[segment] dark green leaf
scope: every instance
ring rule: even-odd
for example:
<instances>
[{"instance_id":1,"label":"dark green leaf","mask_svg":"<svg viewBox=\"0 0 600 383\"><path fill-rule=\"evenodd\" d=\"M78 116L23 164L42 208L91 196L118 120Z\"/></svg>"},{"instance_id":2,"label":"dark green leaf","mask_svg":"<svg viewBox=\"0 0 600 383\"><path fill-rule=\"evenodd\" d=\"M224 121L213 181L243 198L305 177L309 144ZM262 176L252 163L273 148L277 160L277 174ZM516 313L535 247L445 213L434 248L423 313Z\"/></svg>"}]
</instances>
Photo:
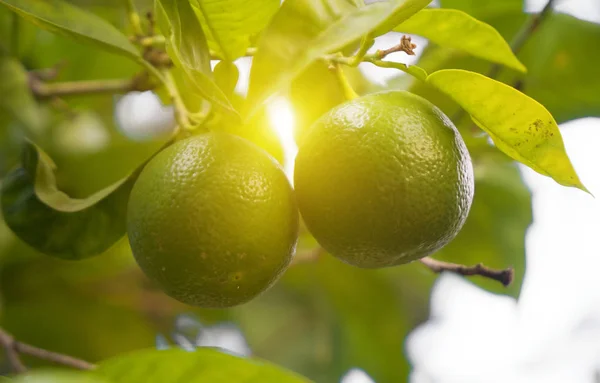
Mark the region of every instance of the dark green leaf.
<instances>
[{"instance_id":1,"label":"dark green leaf","mask_svg":"<svg viewBox=\"0 0 600 383\"><path fill-rule=\"evenodd\" d=\"M237 67L234 63L228 61L222 60L215 67L214 72L215 80L217 84L226 95L231 98L238 81L239 75L239 71Z\"/></svg>"},{"instance_id":2,"label":"dark green leaf","mask_svg":"<svg viewBox=\"0 0 600 383\"><path fill-rule=\"evenodd\" d=\"M85 11L65 1L57 0L0 0L0 2L28 20L42 28L58 33L62 33L71 37L96 44L117 53L126 55L136 59L140 57L137 50L122 33L113 26L94 14Z\"/></svg>"},{"instance_id":3,"label":"dark green leaf","mask_svg":"<svg viewBox=\"0 0 600 383\"><path fill-rule=\"evenodd\" d=\"M551 177L561 185L572 186L587 191L579 179L567 155L561 135L556 122L550 113L540 104L531 98L507 85L474 72L448 69L435 72L428 76L427 82L439 89L463 107L471 116L474 122L488 133L498 148L513 158L523 163L541 174Z\"/></svg>"},{"instance_id":4,"label":"dark green leaf","mask_svg":"<svg viewBox=\"0 0 600 383\"><path fill-rule=\"evenodd\" d=\"M3 180L1 201L3 215L8 226L24 241L41 252L66 259L79 259L99 254L107 249L126 233L125 223L127 200L136 177L133 175L85 199L72 199L57 188L54 172L54 164L48 156L32 143L26 142L23 152L22 166L12 172Z\"/></svg>"},{"instance_id":5,"label":"dark green leaf","mask_svg":"<svg viewBox=\"0 0 600 383\"><path fill-rule=\"evenodd\" d=\"M231 355L209 348L200 348L195 351L190 352L179 349L171 349L162 351L154 350L144 350L113 358L101 363L96 371L98 375L106 377L115 383L174 383L178 382L195 383L203 383L207 382L216 383L267 383L308 382L308 380L297 375L256 359L247 359Z\"/></svg>"},{"instance_id":6,"label":"dark green leaf","mask_svg":"<svg viewBox=\"0 0 600 383\"><path fill-rule=\"evenodd\" d=\"M193 10L188 1L166 0L159 0L156 4L158 9L157 13L164 15L168 21L168 29L162 31L167 37L167 47L169 54L173 61L185 71L195 88L203 97L217 105L236 114L235 110L225 95L213 80L210 65L210 56L207 42L201 26ZM160 16L161 24L165 24L165 20Z\"/></svg>"},{"instance_id":7,"label":"dark green leaf","mask_svg":"<svg viewBox=\"0 0 600 383\"><path fill-rule=\"evenodd\" d=\"M372 32L387 31L408 18L428 4L430 0L418 0L379 2L358 8L348 2L312 0L286 0L280 10L274 17L261 39L254 59L250 76L249 103L246 113L250 114L263 102L275 92L286 86L312 63L324 55L341 49L351 43Z\"/></svg>"},{"instance_id":8,"label":"dark green leaf","mask_svg":"<svg viewBox=\"0 0 600 383\"><path fill-rule=\"evenodd\" d=\"M545 106L559 123L578 118L589 116L600 116L600 76L598 76L598 63L600 59L600 54L597 49L590 47L597 47L600 40L600 24L584 21L565 14L551 14L544 22L523 48L519 56L529 69L529 73L522 80L522 90Z\"/></svg>"},{"instance_id":9,"label":"dark green leaf","mask_svg":"<svg viewBox=\"0 0 600 383\"><path fill-rule=\"evenodd\" d=\"M209 47L214 50L226 60L232 61L244 55L251 42L250 39L263 30L279 7L281 0L256 0L252 1L242 0L195 0L192 4L202 22L208 41Z\"/></svg>"},{"instance_id":10,"label":"dark green leaf","mask_svg":"<svg viewBox=\"0 0 600 383\"><path fill-rule=\"evenodd\" d=\"M30 135L38 135L42 126L42 122L38 106L29 88L29 82L27 73L18 61L7 56L0 56L0 95L0 111L7 113L18 120L26 129Z\"/></svg>"},{"instance_id":11,"label":"dark green leaf","mask_svg":"<svg viewBox=\"0 0 600 383\"><path fill-rule=\"evenodd\" d=\"M424 9L396 27L395 31L420 35L441 46L459 49L477 57L505 65L519 71L525 72L526 70L522 63L515 57L509 45L493 27L474 18L466 13L457 10L439 9Z\"/></svg>"},{"instance_id":12,"label":"dark green leaf","mask_svg":"<svg viewBox=\"0 0 600 383\"><path fill-rule=\"evenodd\" d=\"M390 282L378 271L360 269L343 263L326 254L320 260L315 270L320 291L333 310L335 326L333 357L335 366L339 377L351 368L356 367L363 369L377 382L406 382L408 367L402 355L404 338L409 330L409 324L399 296L395 292Z\"/></svg>"}]
</instances>

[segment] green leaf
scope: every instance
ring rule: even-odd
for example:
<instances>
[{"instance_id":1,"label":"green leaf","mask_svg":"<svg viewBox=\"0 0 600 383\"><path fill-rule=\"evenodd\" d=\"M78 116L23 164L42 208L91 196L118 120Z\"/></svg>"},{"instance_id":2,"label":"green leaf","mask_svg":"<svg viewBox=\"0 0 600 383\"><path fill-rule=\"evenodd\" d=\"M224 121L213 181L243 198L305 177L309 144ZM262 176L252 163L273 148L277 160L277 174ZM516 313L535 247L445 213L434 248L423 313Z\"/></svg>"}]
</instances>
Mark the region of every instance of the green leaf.
<instances>
[{"instance_id":1,"label":"green leaf","mask_svg":"<svg viewBox=\"0 0 600 383\"><path fill-rule=\"evenodd\" d=\"M412 76L421 81L425 81L428 75L426 71L422 68L418 66L414 65L409 65L401 63L381 60L377 60L373 62L378 66L384 68L392 68L400 70Z\"/></svg>"},{"instance_id":2,"label":"green leaf","mask_svg":"<svg viewBox=\"0 0 600 383\"><path fill-rule=\"evenodd\" d=\"M229 61L222 60L214 67L214 72L215 80L217 84L226 95L231 98L237 84L239 76L239 71L236 65Z\"/></svg>"},{"instance_id":3,"label":"green leaf","mask_svg":"<svg viewBox=\"0 0 600 383\"><path fill-rule=\"evenodd\" d=\"M505 65L518 71L525 72L526 68L514 55L509 45L500 34L491 26L474 18L466 13L457 10L443 9L423 9L396 27L395 31L420 35L439 45L461 50L480 58Z\"/></svg>"},{"instance_id":4,"label":"green leaf","mask_svg":"<svg viewBox=\"0 0 600 383\"><path fill-rule=\"evenodd\" d=\"M314 121L327 111L346 100L343 87L335 73L328 69L328 65L323 62L317 61L312 64L294 79L290 85L289 92L290 100L293 105L295 121L295 130L294 134L297 142L300 143L304 135ZM343 70L352 87L359 95L374 90L369 88L369 84L358 68L344 67Z\"/></svg>"},{"instance_id":5,"label":"green leaf","mask_svg":"<svg viewBox=\"0 0 600 383\"><path fill-rule=\"evenodd\" d=\"M167 49L172 60L185 71L195 88L202 96L216 105L235 114L237 113L225 95L213 80L210 65L210 56L207 42L201 26L193 10L188 1L168 0L157 0L156 5L158 14L164 14L158 18L167 29L162 31L167 37ZM162 16L166 17L165 21Z\"/></svg>"},{"instance_id":6,"label":"green leaf","mask_svg":"<svg viewBox=\"0 0 600 383\"><path fill-rule=\"evenodd\" d=\"M441 70L429 75L426 81L448 95L469 113L475 123L488 133L498 148L516 160L523 163L539 173L551 177L561 185L575 187L587 191L579 179L567 155L559 129L553 117L541 104L513 88L507 85L477 73L461 70Z\"/></svg>"},{"instance_id":7,"label":"green leaf","mask_svg":"<svg viewBox=\"0 0 600 383\"><path fill-rule=\"evenodd\" d=\"M100 191L85 199L72 199L57 188L53 162L42 150L30 142L26 142L23 151L22 166L8 174L3 181L1 201L3 214L7 224L22 240L41 252L61 258L74 260L96 255L106 250L125 234L125 228L127 200L136 178L135 174L116 183Z\"/></svg>"},{"instance_id":8,"label":"green leaf","mask_svg":"<svg viewBox=\"0 0 600 383\"><path fill-rule=\"evenodd\" d=\"M433 0L390 0L387 17L382 21L369 33L374 36L379 36L389 32L395 27L425 8Z\"/></svg>"},{"instance_id":9,"label":"green leaf","mask_svg":"<svg viewBox=\"0 0 600 383\"><path fill-rule=\"evenodd\" d=\"M250 76L249 101L246 112L250 114L263 102L275 92L289 85L292 80L301 73L311 64L326 54L339 50L351 43L370 33L393 27L411 16L430 2L429 0L417 0L378 2L359 8L346 2L313 0L286 0L265 31L259 43L258 49L254 58Z\"/></svg>"},{"instance_id":10,"label":"green leaf","mask_svg":"<svg viewBox=\"0 0 600 383\"><path fill-rule=\"evenodd\" d=\"M0 56L0 95L0 111L10 114L20 122L31 135L39 134L42 127L42 122L37 104L29 88L29 81L27 73L21 64L15 59L5 56Z\"/></svg>"},{"instance_id":11,"label":"green leaf","mask_svg":"<svg viewBox=\"0 0 600 383\"><path fill-rule=\"evenodd\" d=\"M251 42L251 38L255 36L262 31L280 6L280 0L256 0L252 1L242 0L196 0L192 4L204 28L210 48L216 51L220 56L229 61L233 61L244 55Z\"/></svg>"},{"instance_id":12,"label":"green leaf","mask_svg":"<svg viewBox=\"0 0 600 383\"><path fill-rule=\"evenodd\" d=\"M589 48L595 46L600 40L600 24L584 21L568 15L558 13L549 15L536 32L527 42L519 56L529 69L529 73L522 80L522 90L548 108L559 123L587 116L600 116L600 76L598 76L598 63L600 59L600 51Z\"/></svg>"},{"instance_id":13,"label":"green leaf","mask_svg":"<svg viewBox=\"0 0 600 383\"><path fill-rule=\"evenodd\" d=\"M325 253L315 268L316 275L312 279L319 288L318 293L322 294L328 305L332 308L336 332L333 352L333 361L339 377L349 369L357 366L365 370L376 382L399 382L406 381L408 370L407 362L401 357L404 339L409 330L409 325L399 297L394 290L392 284L384 278L385 272L360 269L343 263Z\"/></svg>"},{"instance_id":14,"label":"green leaf","mask_svg":"<svg viewBox=\"0 0 600 383\"><path fill-rule=\"evenodd\" d=\"M297 375L260 360L243 358L231 355L209 348L200 348L192 352L185 351L180 349L171 349L162 351L154 350L144 350L110 359L101 363L96 371L98 375L106 377L115 383L174 383L178 382L197 383L209 382L214 383L228 383L232 382L241 383L292 383L309 382L308 380Z\"/></svg>"},{"instance_id":15,"label":"green leaf","mask_svg":"<svg viewBox=\"0 0 600 383\"><path fill-rule=\"evenodd\" d=\"M565 14L551 13L544 21L523 47L518 56L529 70L525 75L506 70L501 71L497 79L510 85L518 84L520 90L545 106L559 124L575 119L589 116L600 117L600 99L597 95L597 90L600 86L600 77L596 75L597 68L595 52L590 52L589 47L600 38L600 24L583 21ZM487 62L468 55L461 51L430 45L424 51L418 64L431 73L441 69L463 69L487 74L491 65ZM486 18L486 22L493 24L509 42L526 18L520 9ZM427 84L414 82L410 88L411 91L427 98L452 117L459 107L446 96Z\"/></svg>"},{"instance_id":16,"label":"green leaf","mask_svg":"<svg viewBox=\"0 0 600 383\"><path fill-rule=\"evenodd\" d=\"M142 348L153 347L156 332L166 330L166 326L178 312L186 309L183 305L167 298L160 292L144 285L144 277L134 261L126 236L101 256L74 262L67 262L57 258L45 256L36 252L11 236L11 245L1 251L12 255L0 265L0 284L3 294L3 303L0 326L24 342L46 349L94 362ZM161 305L160 312L163 319L160 323L149 319L146 305L142 301ZM33 369L49 364L47 361L25 357L25 363ZM42 317L44 325L39 326Z\"/></svg>"},{"instance_id":17,"label":"green leaf","mask_svg":"<svg viewBox=\"0 0 600 383\"><path fill-rule=\"evenodd\" d=\"M90 372L86 372L58 369L48 370L29 372L23 375L19 375L10 382L17 383L113 383ZM5 382L1 378L0 382Z\"/></svg>"},{"instance_id":18,"label":"green leaf","mask_svg":"<svg viewBox=\"0 0 600 383\"><path fill-rule=\"evenodd\" d=\"M293 105L294 110L295 124L294 128L296 141L300 143L305 133L316 119L332 108L346 100L343 88L334 72L328 69L327 64L322 62L314 62L295 79L291 83L289 91L290 99Z\"/></svg>"},{"instance_id":19,"label":"green leaf","mask_svg":"<svg viewBox=\"0 0 600 383\"><path fill-rule=\"evenodd\" d=\"M452 8L461 10L475 17L480 18L483 16L497 14L508 11L514 11L523 12L523 0L504 0L500 1L494 0L441 0L440 2L442 8Z\"/></svg>"},{"instance_id":20,"label":"green leaf","mask_svg":"<svg viewBox=\"0 0 600 383\"><path fill-rule=\"evenodd\" d=\"M94 14L85 11L65 1L57 0L0 0L0 2L39 27L56 33L60 33L86 42L95 44L116 53L123 54L136 59L140 57L139 52L122 33L113 26Z\"/></svg>"}]
</instances>

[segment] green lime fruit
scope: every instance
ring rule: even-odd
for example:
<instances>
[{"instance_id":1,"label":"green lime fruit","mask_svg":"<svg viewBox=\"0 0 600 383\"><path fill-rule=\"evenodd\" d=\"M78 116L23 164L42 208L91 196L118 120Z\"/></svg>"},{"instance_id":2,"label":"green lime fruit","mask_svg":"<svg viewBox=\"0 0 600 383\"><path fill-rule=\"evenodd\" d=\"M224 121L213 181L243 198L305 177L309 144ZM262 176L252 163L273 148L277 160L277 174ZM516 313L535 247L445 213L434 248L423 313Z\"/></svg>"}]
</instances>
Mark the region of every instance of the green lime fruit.
<instances>
[{"instance_id":1,"label":"green lime fruit","mask_svg":"<svg viewBox=\"0 0 600 383\"><path fill-rule=\"evenodd\" d=\"M407 263L433 253L449 243L458 233L467 217L474 195L474 180L472 164L468 151L457 129L442 111L425 99L405 91L386 91L372 94L349 101L334 108L315 122L300 146L295 165L294 183L300 212L309 230L324 249L346 263L365 268L387 267Z\"/></svg>"},{"instance_id":2,"label":"green lime fruit","mask_svg":"<svg viewBox=\"0 0 600 383\"><path fill-rule=\"evenodd\" d=\"M131 247L136 260L146 275L172 297L187 304L210 308L229 307L247 302L266 290L274 283L289 264L297 241L299 220L296 202L290 183L278 163L263 150L242 138L225 133L205 133L177 142L156 155L143 170L135 184L130 197L127 227Z\"/></svg>"}]
</instances>

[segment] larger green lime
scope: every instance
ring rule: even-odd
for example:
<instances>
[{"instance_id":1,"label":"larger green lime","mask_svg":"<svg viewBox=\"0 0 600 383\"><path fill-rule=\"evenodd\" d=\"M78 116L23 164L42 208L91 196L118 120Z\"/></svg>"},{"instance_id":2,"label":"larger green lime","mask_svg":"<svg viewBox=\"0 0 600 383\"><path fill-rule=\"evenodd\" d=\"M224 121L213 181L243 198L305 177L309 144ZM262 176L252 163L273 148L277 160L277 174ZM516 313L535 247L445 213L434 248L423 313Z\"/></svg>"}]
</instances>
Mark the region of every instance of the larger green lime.
<instances>
[{"instance_id":1,"label":"larger green lime","mask_svg":"<svg viewBox=\"0 0 600 383\"><path fill-rule=\"evenodd\" d=\"M469 212L474 192L474 180L471 159L462 138L448 117L427 100L407 92L399 91L388 91L372 94L344 103L322 116L310 129L299 150L295 166L295 185L300 211L308 228L324 249L347 263L366 268L386 267L406 263L431 254L451 241L460 230Z\"/></svg>"}]
</instances>

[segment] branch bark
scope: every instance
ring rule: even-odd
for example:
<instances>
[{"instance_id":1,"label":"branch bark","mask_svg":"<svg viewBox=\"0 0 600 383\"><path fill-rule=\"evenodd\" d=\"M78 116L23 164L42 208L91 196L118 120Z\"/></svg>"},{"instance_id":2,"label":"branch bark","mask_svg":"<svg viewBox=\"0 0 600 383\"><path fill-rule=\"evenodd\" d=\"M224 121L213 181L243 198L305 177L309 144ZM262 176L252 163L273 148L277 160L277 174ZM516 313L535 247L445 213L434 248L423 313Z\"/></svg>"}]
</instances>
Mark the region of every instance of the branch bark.
<instances>
[{"instance_id":1,"label":"branch bark","mask_svg":"<svg viewBox=\"0 0 600 383\"><path fill-rule=\"evenodd\" d=\"M17 342L11 335L0 329L0 345L4 350L10 366L15 373L22 373L28 370L21 360L18 352L15 346Z\"/></svg>"},{"instance_id":2,"label":"branch bark","mask_svg":"<svg viewBox=\"0 0 600 383\"><path fill-rule=\"evenodd\" d=\"M10 365L14 372L19 373L25 372L27 369L20 357L20 354L28 355L54 363L73 368L83 370L95 369L95 365L86 361L67 355L50 351L17 341L12 335L0 328L0 345L5 351Z\"/></svg>"},{"instance_id":3,"label":"branch bark","mask_svg":"<svg viewBox=\"0 0 600 383\"><path fill-rule=\"evenodd\" d=\"M440 273L446 271L465 276L474 276L476 275L495 280L503 284L505 287L511 285L514 275L513 267L501 270L493 269L487 267L480 263L476 265L470 266L439 261L429 257L425 257L420 260L420 262L432 271L436 273Z\"/></svg>"},{"instance_id":4,"label":"branch bark","mask_svg":"<svg viewBox=\"0 0 600 383\"><path fill-rule=\"evenodd\" d=\"M544 7L541 12L533 15L524 24L513 39L510 45L512 50L515 55L519 53L527 41L539 27L543 21L552 11L555 0L549 0ZM487 77L494 78L498 75L501 68L501 64L494 64L488 73Z\"/></svg>"},{"instance_id":5,"label":"branch bark","mask_svg":"<svg viewBox=\"0 0 600 383\"><path fill-rule=\"evenodd\" d=\"M31 91L36 97L41 98L72 96L87 94L120 93L138 90L142 90L139 85L139 80L134 79L101 80L68 82L48 83L44 82L32 75L29 82Z\"/></svg>"}]
</instances>

